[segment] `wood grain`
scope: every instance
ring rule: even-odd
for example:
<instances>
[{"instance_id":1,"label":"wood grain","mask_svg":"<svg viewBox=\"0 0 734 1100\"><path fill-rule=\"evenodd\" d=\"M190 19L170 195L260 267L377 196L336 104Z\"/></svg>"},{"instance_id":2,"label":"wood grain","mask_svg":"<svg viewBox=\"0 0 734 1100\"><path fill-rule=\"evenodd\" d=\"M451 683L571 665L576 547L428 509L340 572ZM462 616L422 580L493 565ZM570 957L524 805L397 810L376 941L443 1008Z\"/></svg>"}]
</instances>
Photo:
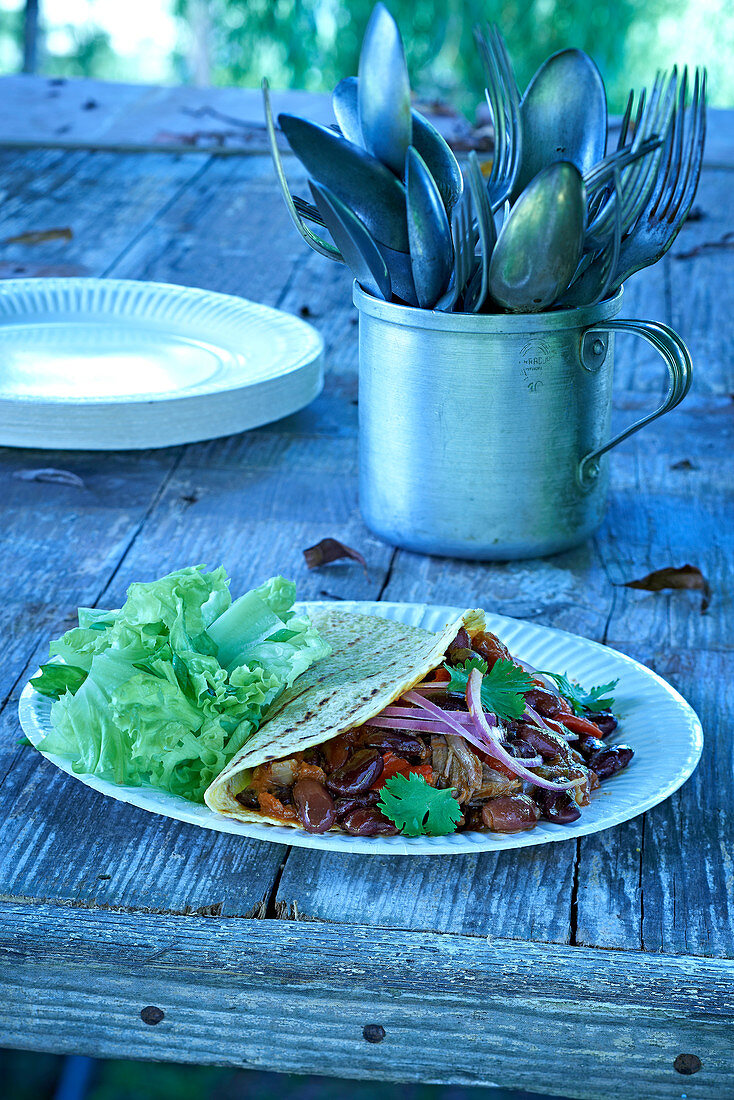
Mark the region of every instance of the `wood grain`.
<instances>
[{"instance_id":1,"label":"wood grain","mask_svg":"<svg viewBox=\"0 0 734 1100\"><path fill-rule=\"evenodd\" d=\"M91 1054L226 1064L362 1078L503 1086L607 1100L612 1076L615 1096L720 1098L731 1084L734 963L605 952L413 932L406 934L347 925L339 929L282 922L120 914L17 905L4 907L0 924L0 1026L12 1045ZM672 1063L680 1052L697 1054L704 1066L684 1086ZM386 1032L382 1045L365 1042L362 1032L367 1023L380 1024ZM155 1027L141 1021L141 1009L152 1006L163 1011ZM45 930L44 958L36 956L38 921Z\"/></svg>"}]
</instances>

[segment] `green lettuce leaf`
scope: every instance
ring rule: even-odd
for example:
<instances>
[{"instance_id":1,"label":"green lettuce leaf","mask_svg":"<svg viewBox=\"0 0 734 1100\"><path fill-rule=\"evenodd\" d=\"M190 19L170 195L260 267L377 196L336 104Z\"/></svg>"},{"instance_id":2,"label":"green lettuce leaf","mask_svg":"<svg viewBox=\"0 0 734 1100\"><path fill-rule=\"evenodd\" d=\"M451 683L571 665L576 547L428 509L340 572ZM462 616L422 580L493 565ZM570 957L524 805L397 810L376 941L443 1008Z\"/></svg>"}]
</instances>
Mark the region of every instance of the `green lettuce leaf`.
<instances>
[{"instance_id":1,"label":"green lettuce leaf","mask_svg":"<svg viewBox=\"0 0 734 1100\"><path fill-rule=\"evenodd\" d=\"M80 608L79 625L51 644L51 656L62 657L67 664L46 664L37 680L58 698L51 710L52 729L40 747L71 760L75 772L95 774L121 785L149 784L199 802L209 784L257 728L267 707L308 667L331 651L305 617L294 615L295 585L277 576L232 604L226 574L221 568L209 573L192 566L152 582L131 584L124 607L114 613Z\"/></svg>"}]
</instances>

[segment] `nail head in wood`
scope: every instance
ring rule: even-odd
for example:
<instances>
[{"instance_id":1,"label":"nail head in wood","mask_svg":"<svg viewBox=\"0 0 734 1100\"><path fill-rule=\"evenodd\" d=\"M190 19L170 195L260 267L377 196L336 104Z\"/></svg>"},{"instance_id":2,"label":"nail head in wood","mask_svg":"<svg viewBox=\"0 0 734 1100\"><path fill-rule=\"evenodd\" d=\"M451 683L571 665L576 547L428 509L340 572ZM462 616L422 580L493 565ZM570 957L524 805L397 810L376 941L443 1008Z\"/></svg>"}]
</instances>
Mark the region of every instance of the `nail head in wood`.
<instances>
[{"instance_id":1,"label":"nail head in wood","mask_svg":"<svg viewBox=\"0 0 734 1100\"><path fill-rule=\"evenodd\" d=\"M165 1014L163 1010L156 1006L146 1006L141 1011L140 1015L143 1022L151 1026L160 1023L163 1019Z\"/></svg>"},{"instance_id":2,"label":"nail head in wood","mask_svg":"<svg viewBox=\"0 0 734 1100\"><path fill-rule=\"evenodd\" d=\"M674 1059L674 1067L677 1072L684 1075L692 1075L699 1071L702 1067L702 1063L699 1057L693 1054L681 1053Z\"/></svg>"},{"instance_id":3,"label":"nail head in wood","mask_svg":"<svg viewBox=\"0 0 734 1100\"><path fill-rule=\"evenodd\" d=\"M378 1024L366 1024L363 1029L363 1036L366 1041L372 1043L379 1043L384 1040L386 1033L384 1027Z\"/></svg>"}]
</instances>

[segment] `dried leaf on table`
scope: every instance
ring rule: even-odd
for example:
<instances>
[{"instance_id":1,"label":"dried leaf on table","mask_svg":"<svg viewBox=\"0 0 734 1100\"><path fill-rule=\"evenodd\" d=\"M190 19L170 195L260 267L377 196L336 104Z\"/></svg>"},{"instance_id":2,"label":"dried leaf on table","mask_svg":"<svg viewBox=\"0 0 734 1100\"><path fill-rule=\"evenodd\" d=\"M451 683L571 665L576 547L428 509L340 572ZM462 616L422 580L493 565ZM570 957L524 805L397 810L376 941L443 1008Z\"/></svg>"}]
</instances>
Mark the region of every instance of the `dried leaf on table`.
<instances>
[{"instance_id":1,"label":"dried leaf on table","mask_svg":"<svg viewBox=\"0 0 734 1100\"><path fill-rule=\"evenodd\" d=\"M671 465L670 470L683 470L690 471L697 470L700 468L697 466L688 459L683 459Z\"/></svg>"},{"instance_id":2,"label":"dried leaf on table","mask_svg":"<svg viewBox=\"0 0 734 1100\"><path fill-rule=\"evenodd\" d=\"M83 479L70 471L53 468L39 468L37 469L22 469L14 471L13 477L21 480L47 482L82 488L86 487Z\"/></svg>"},{"instance_id":3,"label":"dried leaf on table","mask_svg":"<svg viewBox=\"0 0 734 1100\"><path fill-rule=\"evenodd\" d=\"M333 538L324 538L319 543L302 551L308 568L313 569L343 558L348 558L359 562L362 566L366 576L368 576L367 565L364 556L358 551Z\"/></svg>"},{"instance_id":4,"label":"dried leaf on table","mask_svg":"<svg viewBox=\"0 0 734 1100\"><path fill-rule=\"evenodd\" d=\"M71 241L73 238L73 233L70 227L62 227L44 230L34 231L30 231L14 236L6 238L2 243L7 245L12 244L33 245L54 240L64 240Z\"/></svg>"},{"instance_id":5,"label":"dried leaf on table","mask_svg":"<svg viewBox=\"0 0 734 1100\"><path fill-rule=\"evenodd\" d=\"M708 582L699 569L693 565L687 564L680 567L667 567L654 571L642 578L624 583L624 587L639 589L652 592L664 590L681 590L685 589L702 591L701 613L705 612L709 605L711 597L711 590Z\"/></svg>"}]
</instances>

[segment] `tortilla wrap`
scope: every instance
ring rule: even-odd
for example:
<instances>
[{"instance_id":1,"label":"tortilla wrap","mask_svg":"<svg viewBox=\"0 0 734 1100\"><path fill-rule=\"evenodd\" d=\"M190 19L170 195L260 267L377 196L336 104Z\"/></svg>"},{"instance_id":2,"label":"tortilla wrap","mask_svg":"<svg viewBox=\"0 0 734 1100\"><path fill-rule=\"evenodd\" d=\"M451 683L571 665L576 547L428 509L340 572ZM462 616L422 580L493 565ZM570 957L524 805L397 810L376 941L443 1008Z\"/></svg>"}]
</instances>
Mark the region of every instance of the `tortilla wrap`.
<instances>
[{"instance_id":1,"label":"tortilla wrap","mask_svg":"<svg viewBox=\"0 0 734 1100\"><path fill-rule=\"evenodd\" d=\"M258 765L280 759L321 744L354 727L368 722L442 663L447 649L462 625L472 637L484 628L484 613L480 610L468 610L437 634L389 619L346 612L337 606L304 603L301 607L319 632L332 645L332 654L308 670L272 705L260 727L205 792L205 801L213 811L246 822L264 822L301 828L299 821L285 821L242 806L235 796L247 786L250 770Z\"/></svg>"}]
</instances>

